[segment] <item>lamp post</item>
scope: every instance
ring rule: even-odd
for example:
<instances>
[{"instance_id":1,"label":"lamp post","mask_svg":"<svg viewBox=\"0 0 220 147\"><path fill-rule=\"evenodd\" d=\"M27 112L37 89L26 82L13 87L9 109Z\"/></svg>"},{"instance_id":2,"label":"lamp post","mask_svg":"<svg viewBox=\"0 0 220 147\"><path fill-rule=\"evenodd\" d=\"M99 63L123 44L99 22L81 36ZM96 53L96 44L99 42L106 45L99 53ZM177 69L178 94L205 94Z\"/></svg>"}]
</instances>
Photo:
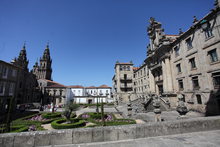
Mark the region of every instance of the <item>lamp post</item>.
<instances>
[{"instance_id":1,"label":"lamp post","mask_svg":"<svg viewBox=\"0 0 220 147\"><path fill-rule=\"evenodd\" d=\"M98 104L98 92L95 92L94 95L97 96L96 101L96 113L99 113Z\"/></svg>"},{"instance_id":2,"label":"lamp post","mask_svg":"<svg viewBox=\"0 0 220 147\"><path fill-rule=\"evenodd\" d=\"M52 108L52 113L54 113L55 103L55 97L57 89L56 91L54 88L53 93L52 105L53 103Z\"/></svg>"},{"instance_id":3,"label":"lamp post","mask_svg":"<svg viewBox=\"0 0 220 147\"><path fill-rule=\"evenodd\" d=\"M63 102L62 101L62 91L64 90L60 89L59 92L60 90L60 98L59 103Z\"/></svg>"}]
</instances>

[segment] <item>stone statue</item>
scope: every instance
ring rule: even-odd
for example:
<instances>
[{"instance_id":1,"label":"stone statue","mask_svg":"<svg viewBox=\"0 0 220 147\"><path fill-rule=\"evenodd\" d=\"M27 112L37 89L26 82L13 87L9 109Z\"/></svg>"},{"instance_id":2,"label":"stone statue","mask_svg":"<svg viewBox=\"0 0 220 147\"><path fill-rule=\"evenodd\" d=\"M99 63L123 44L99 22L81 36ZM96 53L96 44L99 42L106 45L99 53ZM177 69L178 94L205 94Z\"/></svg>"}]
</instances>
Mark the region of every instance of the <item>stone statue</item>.
<instances>
[{"instance_id":1,"label":"stone statue","mask_svg":"<svg viewBox=\"0 0 220 147\"><path fill-rule=\"evenodd\" d=\"M183 96L184 95L180 94L178 96L178 105L176 109L177 112L179 113L180 117L184 117L188 111L187 106L186 108L184 101L183 100Z\"/></svg>"},{"instance_id":2,"label":"stone statue","mask_svg":"<svg viewBox=\"0 0 220 147\"><path fill-rule=\"evenodd\" d=\"M153 104L154 108L155 118L155 122L161 122L161 114L160 105L160 101L158 96L154 96Z\"/></svg>"}]
</instances>

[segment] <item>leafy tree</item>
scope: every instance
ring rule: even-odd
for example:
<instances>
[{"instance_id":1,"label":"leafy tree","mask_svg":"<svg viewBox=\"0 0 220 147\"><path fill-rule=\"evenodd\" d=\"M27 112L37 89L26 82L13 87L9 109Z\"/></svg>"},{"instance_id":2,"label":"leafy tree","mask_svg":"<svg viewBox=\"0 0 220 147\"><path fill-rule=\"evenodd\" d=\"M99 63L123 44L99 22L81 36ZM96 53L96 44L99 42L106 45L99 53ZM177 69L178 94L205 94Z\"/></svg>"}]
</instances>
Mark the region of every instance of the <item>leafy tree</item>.
<instances>
[{"instance_id":1,"label":"leafy tree","mask_svg":"<svg viewBox=\"0 0 220 147\"><path fill-rule=\"evenodd\" d=\"M65 105L65 109L63 113L63 114L66 118L68 123L71 123L70 119L71 117L72 112L77 110L79 107L79 105L75 103L71 102L69 102Z\"/></svg>"}]
</instances>

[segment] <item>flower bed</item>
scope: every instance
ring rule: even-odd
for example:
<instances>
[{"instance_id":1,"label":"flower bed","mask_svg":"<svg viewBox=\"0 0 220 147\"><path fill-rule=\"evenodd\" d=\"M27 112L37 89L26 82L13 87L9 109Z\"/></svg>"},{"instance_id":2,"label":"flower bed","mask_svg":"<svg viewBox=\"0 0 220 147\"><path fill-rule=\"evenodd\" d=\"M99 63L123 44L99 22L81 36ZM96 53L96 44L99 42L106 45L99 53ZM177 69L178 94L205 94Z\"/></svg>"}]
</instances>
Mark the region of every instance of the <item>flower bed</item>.
<instances>
[{"instance_id":1,"label":"flower bed","mask_svg":"<svg viewBox=\"0 0 220 147\"><path fill-rule=\"evenodd\" d=\"M51 126L55 129L62 129L75 128L84 127L86 124L85 120L77 119L71 119L71 123L68 123L64 124L65 121L66 123L66 119L58 119L60 120L56 120L51 123Z\"/></svg>"},{"instance_id":2,"label":"flower bed","mask_svg":"<svg viewBox=\"0 0 220 147\"><path fill-rule=\"evenodd\" d=\"M116 119L114 115L114 114L109 113L105 113L104 116L105 124L106 126L121 125L134 124L136 123L135 120L129 119ZM98 125L103 125L102 119L101 117L101 113L97 113L89 112L90 113L85 113L81 114L78 118L86 120L86 121L91 122Z\"/></svg>"}]
</instances>

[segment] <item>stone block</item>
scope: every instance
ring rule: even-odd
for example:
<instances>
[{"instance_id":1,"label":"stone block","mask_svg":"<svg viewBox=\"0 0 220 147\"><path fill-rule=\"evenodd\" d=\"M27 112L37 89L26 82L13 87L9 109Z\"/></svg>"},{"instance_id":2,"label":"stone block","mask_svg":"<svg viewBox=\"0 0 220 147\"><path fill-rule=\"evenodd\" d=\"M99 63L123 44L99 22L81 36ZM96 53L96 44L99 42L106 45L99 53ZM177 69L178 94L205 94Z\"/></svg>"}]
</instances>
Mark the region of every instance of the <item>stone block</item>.
<instances>
[{"instance_id":1,"label":"stone block","mask_svg":"<svg viewBox=\"0 0 220 147\"><path fill-rule=\"evenodd\" d=\"M34 142L35 132L25 132L21 133L16 133L16 135L14 137L14 146L19 147L32 147L34 146Z\"/></svg>"},{"instance_id":2,"label":"stone block","mask_svg":"<svg viewBox=\"0 0 220 147\"><path fill-rule=\"evenodd\" d=\"M49 131L38 131L37 133L36 131L34 145L37 146L42 146L51 145L51 133L53 132Z\"/></svg>"},{"instance_id":3,"label":"stone block","mask_svg":"<svg viewBox=\"0 0 220 147\"><path fill-rule=\"evenodd\" d=\"M136 127L136 138L144 138L145 136L145 130L143 129L144 127L144 125L140 124L141 125L137 124Z\"/></svg>"},{"instance_id":4,"label":"stone block","mask_svg":"<svg viewBox=\"0 0 220 147\"><path fill-rule=\"evenodd\" d=\"M68 129L64 130L60 130L52 131L51 136L51 145L57 145L68 144L72 144L72 130Z\"/></svg>"},{"instance_id":5,"label":"stone block","mask_svg":"<svg viewBox=\"0 0 220 147\"><path fill-rule=\"evenodd\" d=\"M6 134L0 134L0 146L3 147L13 147L13 142L14 144L13 140L14 142L14 137L13 133L9 133L11 134L8 133Z\"/></svg>"},{"instance_id":6,"label":"stone block","mask_svg":"<svg viewBox=\"0 0 220 147\"><path fill-rule=\"evenodd\" d=\"M118 139L118 127L116 127L110 126L112 127L106 127L103 129L104 135L104 141L117 141Z\"/></svg>"},{"instance_id":7,"label":"stone block","mask_svg":"<svg viewBox=\"0 0 220 147\"><path fill-rule=\"evenodd\" d=\"M134 139L136 138L136 126L134 125L123 125L125 126L121 126L119 127L118 125L117 129L118 127L118 140L121 140Z\"/></svg>"},{"instance_id":8,"label":"stone block","mask_svg":"<svg viewBox=\"0 0 220 147\"><path fill-rule=\"evenodd\" d=\"M180 121L176 121L174 122L164 122L162 125L163 129L163 133L160 135L165 135L180 134L181 133L180 126Z\"/></svg>"},{"instance_id":9,"label":"stone block","mask_svg":"<svg viewBox=\"0 0 220 147\"><path fill-rule=\"evenodd\" d=\"M92 142L100 142L104 141L104 134L103 127L98 127L100 128L93 128L92 131Z\"/></svg>"},{"instance_id":10,"label":"stone block","mask_svg":"<svg viewBox=\"0 0 220 147\"><path fill-rule=\"evenodd\" d=\"M147 124L146 123L143 127L145 136L146 137L158 136L162 133L157 131L159 130L157 130L160 125L158 125L162 123L158 123L152 122Z\"/></svg>"},{"instance_id":11,"label":"stone block","mask_svg":"<svg viewBox=\"0 0 220 147\"><path fill-rule=\"evenodd\" d=\"M92 131L94 128L83 128L78 129L73 129L73 144L78 143L88 143L92 142Z\"/></svg>"}]
</instances>

